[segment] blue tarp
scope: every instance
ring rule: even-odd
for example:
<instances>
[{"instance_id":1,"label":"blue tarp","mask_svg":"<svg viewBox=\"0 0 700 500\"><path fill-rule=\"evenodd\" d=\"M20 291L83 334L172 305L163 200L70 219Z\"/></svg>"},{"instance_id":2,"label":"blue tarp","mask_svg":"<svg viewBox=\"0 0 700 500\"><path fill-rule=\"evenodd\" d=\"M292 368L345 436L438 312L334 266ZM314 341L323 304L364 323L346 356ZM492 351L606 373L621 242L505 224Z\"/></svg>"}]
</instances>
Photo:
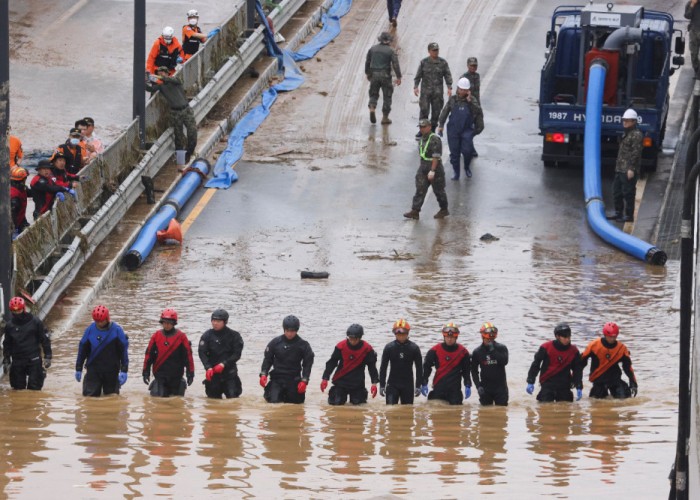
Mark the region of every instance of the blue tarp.
<instances>
[{"instance_id":1,"label":"blue tarp","mask_svg":"<svg viewBox=\"0 0 700 500\"><path fill-rule=\"evenodd\" d=\"M352 0L337 0L323 17L324 27L301 52L294 53L290 51L280 49L275 42L259 2L257 2L258 13L266 27L265 36L268 52L280 59L280 68L284 68L284 80L270 88L262 94L262 104L252 109L238 122L229 135L227 147L218 158L213 170L214 177L206 183L205 188L227 189L238 180L238 176L233 167L242 156L244 151L243 147L245 138L254 133L269 114L279 92L291 91L299 87L304 81L302 74L295 64L295 60L302 60L310 58L324 46L337 36L340 31L339 18L347 14L352 4ZM311 54L306 57L307 52Z\"/></svg>"}]
</instances>

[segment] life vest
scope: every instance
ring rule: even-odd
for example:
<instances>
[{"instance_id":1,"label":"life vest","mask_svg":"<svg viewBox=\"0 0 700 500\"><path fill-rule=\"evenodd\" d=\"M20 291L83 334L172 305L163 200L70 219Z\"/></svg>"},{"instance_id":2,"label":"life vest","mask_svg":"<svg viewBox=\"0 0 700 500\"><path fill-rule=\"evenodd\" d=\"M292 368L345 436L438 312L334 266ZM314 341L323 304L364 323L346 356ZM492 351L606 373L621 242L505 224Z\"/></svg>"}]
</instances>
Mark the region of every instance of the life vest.
<instances>
[{"instance_id":1,"label":"life vest","mask_svg":"<svg viewBox=\"0 0 700 500\"><path fill-rule=\"evenodd\" d=\"M353 350L350 347L347 340L343 340L335 346L340 350L342 358L342 366L340 370L337 370L333 377L333 382L341 378L362 364L367 355L373 350L369 343L363 341L362 346L358 349Z\"/></svg>"},{"instance_id":2,"label":"life vest","mask_svg":"<svg viewBox=\"0 0 700 500\"><path fill-rule=\"evenodd\" d=\"M156 68L163 66L167 67L171 70L175 69L177 65L178 50L168 51L169 47L174 46L174 42L170 45L166 45L162 43L159 43L159 52L155 60L155 64Z\"/></svg>"},{"instance_id":3,"label":"life vest","mask_svg":"<svg viewBox=\"0 0 700 500\"><path fill-rule=\"evenodd\" d=\"M191 37L187 35L187 28L197 33L202 33L200 26L191 26L188 24L183 26L183 39L182 46L184 53L190 56L196 53L198 50L201 42L200 39Z\"/></svg>"},{"instance_id":4,"label":"life vest","mask_svg":"<svg viewBox=\"0 0 700 500\"><path fill-rule=\"evenodd\" d=\"M57 147L57 151L61 151L66 157L66 164L65 169L68 174L77 175L83 166L82 149L81 144L74 146L67 144L62 144ZM51 157L50 161L54 161L55 154Z\"/></svg>"},{"instance_id":5,"label":"life vest","mask_svg":"<svg viewBox=\"0 0 700 500\"><path fill-rule=\"evenodd\" d=\"M553 341L543 343L541 347L545 349L547 353L549 361L546 371L541 373L540 380L541 384L545 382L563 370L568 369L578 353L578 349L573 345L571 343L565 351L561 351L556 348Z\"/></svg>"},{"instance_id":6,"label":"life vest","mask_svg":"<svg viewBox=\"0 0 700 500\"><path fill-rule=\"evenodd\" d=\"M20 200L20 207L19 211L15 215L14 220L13 220L15 228L21 229L24 224L26 220L26 216L27 200L28 197L26 189L22 189L18 188L11 183L11 187L10 191L11 199L16 199Z\"/></svg>"},{"instance_id":7,"label":"life vest","mask_svg":"<svg viewBox=\"0 0 700 500\"><path fill-rule=\"evenodd\" d=\"M162 365L184 342L189 342L186 336L182 331L178 330L173 335L166 335L162 330L158 330L154 335L152 341L157 350L157 356L153 363L153 373L156 374ZM149 349L144 364L144 369L145 371L152 350Z\"/></svg>"},{"instance_id":8,"label":"life vest","mask_svg":"<svg viewBox=\"0 0 700 500\"><path fill-rule=\"evenodd\" d=\"M43 181L50 185L56 185L53 178L45 178L37 174L30 183L30 187L32 188L35 205L34 213L40 215L45 213L51 208L55 194L45 191L39 191L34 189L37 184L43 179Z\"/></svg>"},{"instance_id":9,"label":"life vest","mask_svg":"<svg viewBox=\"0 0 700 500\"><path fill-rule=\"evenodd\" d=\"M589 380L593 382L609 369L612 366L619 362L625 354L628 354L628 350L624 344L617 342L615 346L609 348L604 345L600 337L589 344L582 355L584 358L593 353L599 361L598 367L594 371L590 373Z\"/></svg>"},{"instance_id":10,"label":"life vest","mask_svg":"<svg viewBox=\"0 0 700 500\"><path fill-rule=\"evenodd\" d=\"M438 364L433 381L433 386L437 385L438 382L460 364L464 357L469 354L467 349L460 344L457 344L457 349L452 352L445 350L443 344L438 344L431 349L436 353Z\"/></svg>"}]
</instances>

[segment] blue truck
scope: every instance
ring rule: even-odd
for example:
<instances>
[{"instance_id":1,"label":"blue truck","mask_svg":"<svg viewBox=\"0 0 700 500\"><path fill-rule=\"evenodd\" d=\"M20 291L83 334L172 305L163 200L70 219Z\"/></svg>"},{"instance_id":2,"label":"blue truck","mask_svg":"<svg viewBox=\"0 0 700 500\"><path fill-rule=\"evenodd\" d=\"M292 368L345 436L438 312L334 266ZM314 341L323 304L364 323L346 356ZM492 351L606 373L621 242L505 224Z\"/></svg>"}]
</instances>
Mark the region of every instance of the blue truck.
<instances>
[{"instance_id":1,"label":"blue truck","mask_svg":"<svg viewBox=\"0 0 700 500\"><path fill-rule=\"evenodd\" d=\"M603 100L601 142L601 165L615 164L619 138L622 134L621 116L627 108L633 108L638 114L639 128L645 135L642 163L643 171L655 171L664 136L669 105L669 78L684 62L685 41L682 31L674 28L674 17L668 13L646 9L641 6L591 3L585 6L559 6L553 11L550 28L546 35L546 61L541 71L539 107L539 126L543 141L542 159L546 167L571 164L580 165L583 161L586 93L588 68L593 60L603 58L608 66ZM606 43L611 34L623 28L636 29L637 40L626 40L612 51Z\"/></svg>"}]
</instances>

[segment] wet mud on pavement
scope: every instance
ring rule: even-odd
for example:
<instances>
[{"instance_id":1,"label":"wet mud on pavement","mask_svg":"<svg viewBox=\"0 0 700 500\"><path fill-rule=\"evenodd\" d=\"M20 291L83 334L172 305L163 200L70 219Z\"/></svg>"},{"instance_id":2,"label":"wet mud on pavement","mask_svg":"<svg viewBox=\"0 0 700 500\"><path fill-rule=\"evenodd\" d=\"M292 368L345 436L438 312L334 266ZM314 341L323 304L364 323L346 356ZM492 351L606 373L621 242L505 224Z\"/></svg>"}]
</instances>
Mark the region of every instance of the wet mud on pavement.
<instances>
[{"instance_id":1,"label":"wet mud on pavement","mask_svg":"<svg viewBox=\"0 0 700 500\"><path fill-rule=\"evenodd\" d=\"M183 247L157 248L137 273L120 272L95 302L106 304L130 336L131 373L120 397L86 401L72 377L77 342L90 320L87 314L54 339L55 359L42 394L15 393L0 383L0 413L6 425L6 459L0 462L2 487L9 497L32 498L40 481L50 482L52 493L83 498L217 495L271 498L326 498L336 493L361 498L388 496L463 498L466 493L526 497L589 498L603 494L634 498L665 498L675 449L677 352L671 332L678 328L672 304L679 265L672 260L663 269L646 266L603 244L586 226L580 172L575 169L544 170L539 159L536 104L542 40L554 2L468 2L456 9L451 1L420 2L402 7L396 41L405 78L395 94L390 127L368 124L367 83L362 70L366 51L387 24L383 2L355 1L339 38L302 67L307 81L298 91L280 96L270 116L247 142L244 160L237 167L240 179L230 190L217 192L186 234ZM459 340L472 351L479 343L478 327L484 321L494 321L511 355L507 370L511 404L506 408L481 408L475 395L458 408L418 399L414 407L388 407L378 398L361 407L330 407L318 388L324 365L351 322L363 323L366 339L379 353L391 339L391 322L403 316L412 324L411 337L424 353L439 340L442 323L454 320L463 330ZM479 55L487 129L477 139L473 179L447 184L451 215L443 221L432 220L438 206L430 193L419 221L402 220L414 190L418 105L411 91L415 68L429 41L438 40L455 76L461 73L467 56ZM184 399L151 400L139 377L144 349L164 307L178 309L181 327L196 346L214 308L225 307L231 314L229 325L243 334L245 346L239 368L244 393L237 401L211 401L204 398L201 363ZM587 379L582 402L541 405L525 393L525 377L535 351L562 319L572 324L573 342L583 349L607 320L621 324L621 339L630 349L640 388L639 397L625 401L589 400ZM281 319L291 313L301 318L300 335L312 344L316 358L305 406L266 405L257 379L266 343L281 332ZM300 281L302 270L330 272L329 280ZM459 28L471 45L448 36ZM479 239L487 231L499 239L488 243Z\"/></svg>"}]
</instances>

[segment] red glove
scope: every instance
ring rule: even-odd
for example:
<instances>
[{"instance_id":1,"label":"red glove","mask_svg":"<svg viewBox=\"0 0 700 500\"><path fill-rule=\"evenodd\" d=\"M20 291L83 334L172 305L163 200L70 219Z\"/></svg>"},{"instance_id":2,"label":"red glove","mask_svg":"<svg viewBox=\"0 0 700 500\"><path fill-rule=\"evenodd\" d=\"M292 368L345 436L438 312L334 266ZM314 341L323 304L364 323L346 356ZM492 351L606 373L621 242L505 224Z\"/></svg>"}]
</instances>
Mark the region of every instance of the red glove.
<instances>
[{"instance_id":1,"label":"red glove","mask_svg":"<svg viewBox=\"0 0 700 500\"><path fill-rule=\"evenodd\" d=\"M265 388L267 384L268 380L268 377L265 375L261 375L260 378L259 382L261 387Z\"/></svg>"},{"instance_id":2,"label":"red glove","mask_svg":"<svg viewBox=\"0 0 700 500\"><path fill-rule=\"evenodd\" d=\"M326 379L322 380L320 387L321 391L324 392L328 385L328 380L324 380Z\"/></svg>"},{"instance_id":3,"label":"red glove","mask_svg":"<svg viewBox=\"0 0 700 500\"><path fill-rule=\"evenodd\" d=\"M370 390L372 398L375 398L377 395L377 386L376 384L372 384Z\"/></svg>"},{"instance_id":4,"label":"red glove","mask_svg":"<svg viewBox=\"0 0 700 500\"><path fill-rule=\"evenodd\" d=\"M215 374L219 374L222 373L225 367L223 363L220 363L213 367L213 371Z\"/></svg>"},{"instance_id":5,"label":"red glove","mask_svg":"<svg viewBox=\"0 0 700 500\"><path fill-rule=\"evenodd\" d=\"M212 378L214 374L214 370L213 368L209 368L206 372L205 377L207 381L211 381Z\"/></svg>"},{"instance_id":6,"label":"red glove","mask_svg":"<svg viewBox=\"0 0 700 500\"><path fill-rule=\"evenodd\" d=\"M297 390L299 394L304 394L306 391L307 386L307 382L301 381L300 381L297 387Z\"/></svg>"}]
</instances>

